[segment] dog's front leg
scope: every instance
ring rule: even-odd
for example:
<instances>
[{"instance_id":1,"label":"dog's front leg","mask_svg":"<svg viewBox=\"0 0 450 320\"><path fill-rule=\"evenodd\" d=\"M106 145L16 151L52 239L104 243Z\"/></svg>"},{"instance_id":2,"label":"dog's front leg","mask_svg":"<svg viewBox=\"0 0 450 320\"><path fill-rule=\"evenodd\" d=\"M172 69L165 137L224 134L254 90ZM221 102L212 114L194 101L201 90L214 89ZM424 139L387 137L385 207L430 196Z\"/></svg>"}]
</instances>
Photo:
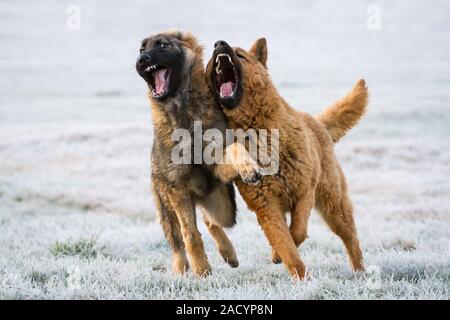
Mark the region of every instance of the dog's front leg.
<instances>
[{"instance_id":1,"label":"dog's front leg","mask_svg":"<svg viewBox=\"0 0 450 320\"><path fill-rule=\"evenodd\" d=\"M276 208L263 208L256 211L257 219L274 251L278 254L284 264L292 276L299 279L304 279L306 275L306 269L299 255L295 244L283 215L282 211Z\"/></svg>"},{"instance_id":2,"label":"dog's front leg","mask_svg":"<svg viewBox=\"0 0 450 320\"><path fill-rule=\"evenodd\" d=\"M224 152L223 163L218 163L214 170L215 175L222 181L226 183L240 176L243 182L247 184L251 184L255 185L259 183L261 179L261 171L259 166L255 160L250 155L242 143L235 142L227 146Z\"/></svg>"},{"instance_id":3,"label":"dog's front leg","mask_svg":"<svg viewBox=\"0 0 450 320\"><path fill-rule=\"evenodd\" d=\"M200 232L198 231L196 221L195 206L193 200L188 196L174 190L171 190L168 196L180 223L181 231L186 250L190 258L191 266L195 274L201 277L205 277L211 273L211 269L205 252L203 243Z\"/></svg>"}]
</instances>

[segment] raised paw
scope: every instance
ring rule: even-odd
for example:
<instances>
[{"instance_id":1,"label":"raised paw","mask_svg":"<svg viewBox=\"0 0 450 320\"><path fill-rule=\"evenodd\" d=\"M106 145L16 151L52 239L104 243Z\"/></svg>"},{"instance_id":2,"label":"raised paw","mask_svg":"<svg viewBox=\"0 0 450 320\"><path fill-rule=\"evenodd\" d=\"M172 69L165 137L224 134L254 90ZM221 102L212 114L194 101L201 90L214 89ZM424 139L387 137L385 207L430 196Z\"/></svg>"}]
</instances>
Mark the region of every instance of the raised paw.
<instances>
[{"instance_id":1,"label":"raised paw","mask_svg":"<svg viewBox=\"0 0 450 320\"><path fill-rule=\"evenodd\" d=\"M239 171L242 181L246 184L253 185L257 185L261 182L262 176L261 171L258 165L247 165L242 167Z\"/></svg>"}]
</instances>

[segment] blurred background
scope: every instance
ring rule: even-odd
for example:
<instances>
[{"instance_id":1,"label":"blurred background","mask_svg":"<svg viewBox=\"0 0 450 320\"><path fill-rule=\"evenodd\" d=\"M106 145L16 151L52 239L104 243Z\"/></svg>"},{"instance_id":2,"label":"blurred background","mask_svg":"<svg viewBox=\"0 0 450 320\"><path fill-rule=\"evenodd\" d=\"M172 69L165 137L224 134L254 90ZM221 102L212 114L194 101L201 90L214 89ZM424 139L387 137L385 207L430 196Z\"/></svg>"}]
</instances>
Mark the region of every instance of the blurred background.
<instances>
[{"instance_id":1,"label":"blurred background","mask_svg":"<svg viewBox=\"0 0 450 320\"><path fill-rule=\"evenodd\" d=\"M355 206L361 241L373 263L385 264L390 271L406 266L400 274L414 280L415 270L432 285L428 291L447 298L449 290L450 204L450 30L450 4L446 1L387 1L369 0L327 1L265 1L249 2L230 0L223 2L201 1L48 1L0 1L0 276L0 297L61 296L65 290L47 291L29 281L34 271L46 275L60 272L50 249L56 241L75 241L95 236L111 256L128 257L141 253L142 263L156 262L165 268L170 266L168 250L155 250L152 262L146 260L154 243L166 246L159 226L148 223L156 218L150 192L150 172L149 157L152 141L152 124L145 83L133 69L142 38L169 28L191 31L205 47L205 61L210 57L214 41L222 38L233 45L248 48L260 36L268 39L270 75L281 94L296 109L317 114L349 90L360 77L366 79L371 95L368 115L335 149L347 176ZM258 239L257 256L270 268L268 246L251 213L239 198L239 225L232 232L239 250L253 249L244 239ZM336 247L338 258L307 260L314 267L347 263L341 245L314 215L309 234L317 234L305 251ZM277 268L274 274L284 274Z\"/></svg>"}]
</instances>

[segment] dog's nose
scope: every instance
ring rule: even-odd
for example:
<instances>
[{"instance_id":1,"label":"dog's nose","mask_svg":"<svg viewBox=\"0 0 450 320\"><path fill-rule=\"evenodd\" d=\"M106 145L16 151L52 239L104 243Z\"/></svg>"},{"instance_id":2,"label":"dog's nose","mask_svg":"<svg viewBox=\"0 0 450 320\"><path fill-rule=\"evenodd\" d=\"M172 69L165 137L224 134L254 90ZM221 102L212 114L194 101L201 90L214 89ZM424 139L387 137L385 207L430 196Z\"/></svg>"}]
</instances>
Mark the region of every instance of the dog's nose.
<instances>
[{"instance_id":1,"label":"dog's nose","mask_svg":"<svg viewBox=\"0 0 450 320\"><path fill-rule=\"evenodd\" d=\"M148 63L151 59L150 55L147 53L141 53L139 57L138 58L137 64L140 65L145 64L143 63Z\"/></svg>"},{"instance_id":2,"label":"dog's nose","mask_svg":"<svg viewBox=\"0 0 450 320\"><path fill-rule=\"evenodd\" d=\"M221 48L229 46L224 40L220 40L218 41L214 44L214 48L217 49L221 49Z\"/></svg>"}]
</instances>

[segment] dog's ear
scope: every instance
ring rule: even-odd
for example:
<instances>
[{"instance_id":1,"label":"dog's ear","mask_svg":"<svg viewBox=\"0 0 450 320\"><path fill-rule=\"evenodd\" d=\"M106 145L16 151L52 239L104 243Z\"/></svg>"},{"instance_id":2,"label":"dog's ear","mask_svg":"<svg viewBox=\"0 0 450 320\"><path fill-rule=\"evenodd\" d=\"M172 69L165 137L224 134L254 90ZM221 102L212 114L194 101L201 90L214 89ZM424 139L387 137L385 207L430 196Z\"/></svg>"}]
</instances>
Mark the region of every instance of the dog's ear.
<instances>
[{"instance_id":1,"label":"dog's ear","mask_svg":"<svg viewBox=\"0 0 450 320\"><path fill-rule=\"evenodd\" d=\"M199 44L196 38L192 33L188 32L185 32L181 33L181 37L180 40L186 43L197 55L201 57L203 54L203 49L202 45Z\"/></svg>"},{"instance_id":2,"label":"dog's ear","mask_svg":"<svg viewBox=\"0 0 450 320\"><path fill-rule=\"evenodd\" d=\"M261 38L257 40L256 40L254 44L252 46L250 50L250 53L254 55L263 65L266 69L267 67L266 63L267 61L268 54L267 47L267 42L265 38Z\"/></svg>"}]
</instances>

